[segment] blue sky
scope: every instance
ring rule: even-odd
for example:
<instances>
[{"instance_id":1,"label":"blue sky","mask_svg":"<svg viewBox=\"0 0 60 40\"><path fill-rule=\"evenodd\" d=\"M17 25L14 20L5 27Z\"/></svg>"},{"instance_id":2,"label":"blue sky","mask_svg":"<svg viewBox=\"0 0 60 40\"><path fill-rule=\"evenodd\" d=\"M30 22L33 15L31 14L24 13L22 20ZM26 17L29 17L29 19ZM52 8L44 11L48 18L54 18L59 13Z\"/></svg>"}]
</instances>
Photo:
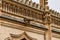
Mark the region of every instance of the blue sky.
<instances>
[{"instance_id":1,"label":"blue sky","mask_svg":"<svg viewBox=\"0 0 60 40\"><path fill-rule=\"evenodd\" d=\"M49 8L54 10L60 12L60 0L48 0L48 2ZM39 3L39 0L31 0L34 2Z\"/></svg>"}]
</instances>

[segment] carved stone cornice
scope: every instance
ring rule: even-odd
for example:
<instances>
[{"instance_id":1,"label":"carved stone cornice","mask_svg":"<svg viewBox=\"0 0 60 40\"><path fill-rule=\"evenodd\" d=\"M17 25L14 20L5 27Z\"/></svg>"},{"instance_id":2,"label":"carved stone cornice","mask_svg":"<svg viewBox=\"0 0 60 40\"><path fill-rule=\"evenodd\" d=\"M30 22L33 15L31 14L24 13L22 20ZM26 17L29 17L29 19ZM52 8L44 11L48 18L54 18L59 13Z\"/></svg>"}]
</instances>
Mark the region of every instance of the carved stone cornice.
<instances>
[{"instance_id":1,"label":"carved stone cornice","mask_svg":"<svg viewBox=\"0 0 60 40\"><path fill-rule=\"evenodd\" d=\"M7 20L7 22L4 18L2 21L1 19L1 26L9 27L14 28L21 30L27 31L40 34L44 34L44 31L43 30L39 30L41 29L36 27L34 28L33 26L22 24L24 23L19 23ZM9 22L8 23L8 21L9 21Z\"/></svg>"},{"instance_id":2,"label":"carved stone cornice","mask_svg":"<svg viewBox=\"0 0 60 40\"><path fill-rule=\"evenodd\" d=\"M5 18L12 19L13 21L15 19L16 21L19 21L20 20L20 18L23 18L24 21L24 18L30 21L33 21L41 24L44 24L44 22L40 20L38 20L30 17L24 17L20 15L20 16L18 16L14 14L9 13L4 11L2 11L2 15L1 16ZM21 17L19 18L19 17Z\"/></svg>"}]
</instances>

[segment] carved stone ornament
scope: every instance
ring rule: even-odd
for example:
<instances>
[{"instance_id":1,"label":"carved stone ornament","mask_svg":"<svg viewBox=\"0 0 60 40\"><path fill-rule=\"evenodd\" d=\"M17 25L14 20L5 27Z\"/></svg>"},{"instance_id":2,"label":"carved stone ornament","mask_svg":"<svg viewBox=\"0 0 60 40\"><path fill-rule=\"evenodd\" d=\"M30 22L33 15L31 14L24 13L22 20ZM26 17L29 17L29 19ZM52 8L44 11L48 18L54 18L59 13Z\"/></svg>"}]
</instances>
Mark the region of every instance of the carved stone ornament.
<instances>
[{"instance_id":1,"label":"carved stone ornament","mask_svg":"<svg viewBox=\"0 0 60 40\"><path fill-rule=\"evenodd\" d=\"M10 37L8 37L4 40L36 40L38 39L33 38L29 36L28 36L26 32L21 33L23 34L10 34Z\"/></svg>"}]
</instances>

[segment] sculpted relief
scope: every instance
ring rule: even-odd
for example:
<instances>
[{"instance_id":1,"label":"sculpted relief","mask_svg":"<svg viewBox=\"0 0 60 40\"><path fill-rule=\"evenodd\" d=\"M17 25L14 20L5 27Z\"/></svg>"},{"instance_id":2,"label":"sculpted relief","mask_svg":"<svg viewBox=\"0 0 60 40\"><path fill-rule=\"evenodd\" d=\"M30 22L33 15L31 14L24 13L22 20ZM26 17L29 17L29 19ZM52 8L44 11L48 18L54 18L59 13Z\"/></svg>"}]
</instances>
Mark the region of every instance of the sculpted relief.
<instances>
[{"instance_id":1,"label":"sculpted relief","mask_svg":"<svg viewBox=\"0 0 60 40\"><path fill-rule=\"evenodd\" d=\"M28 36L26 32L21 33L23 34L10 34L10 37L8 37L5 39L3 40L36 40L36 39Z\"/></svg>"}]
</instances>

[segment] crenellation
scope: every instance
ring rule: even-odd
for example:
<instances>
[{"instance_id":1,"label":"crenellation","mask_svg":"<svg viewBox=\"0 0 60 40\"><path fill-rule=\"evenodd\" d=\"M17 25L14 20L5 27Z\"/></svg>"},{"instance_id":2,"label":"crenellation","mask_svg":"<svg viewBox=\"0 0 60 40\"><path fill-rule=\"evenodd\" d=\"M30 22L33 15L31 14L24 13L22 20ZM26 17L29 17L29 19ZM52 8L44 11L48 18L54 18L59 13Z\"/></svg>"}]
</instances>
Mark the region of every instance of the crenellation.
<instances>
[{"instance_id":1,"label":"crenellation","mask_svg":"<svg viewBox=\"0 0 60 40\"><path fill-rule=\"evenodd\" d=\"M24 4L26 2L23 0L21 0L20 3Z\"/></svg>"},{"instance_id":2,"label":"crenellation","mask_svg":"<svg viewBox=\"0 0 60 40\"><path fill-rule=\"evenodd\" d=\"M56 11L54 11L53 15L57 16L58 18L60 14L60 13Z\"/></svg>"},{"instance_id":3,"label":"crenellation","mask_svg":"<svg viewBox=\"0 0 60 40\"><path fill-rule=\"evenodd\" d=\"M29 5L32 6L32 1L29 1Z\"/></svg>"},{"instance_id":4,"label":"crenellation","mask_svg":"<svg viewBox=\"0 0 60 40\"><path fill-rule=\"evenodd\" d=\"M50 10L51 13L52 11L52 9L48 9Z\"/></svg>"},{"instance_id":5,"label":"crenellation","mask_svg":"<svg viewBox=\"0 0 60 40\"><path fill-rule=\"evenodd\" d=\"M36 2L34 2L32 6L33 7L35 8L36 6Z\"/></svg>"},{"instance_id":6,"label":"crenellation","mask_svg":"<svg viewBox=\"0 0 60 40\"><path fill-rule=\"evenodd\" d=\"M40 9L40 5L38 4L36 4L36 8L39 9Z\"/></svg>"},{"instance_id":7,"label":"crenellation","mask_svg":"<svg viewBox=\"0 0 60 40\"><path fill-rule=\"evenodd\" d=\"M54 13L54 10L51 9L51 12Z\"/></svg>"},{"instance_id":8,"label":"crenellation","mask_svg":"<svg viewBox=\"0 0 60 40\"><path fill-rule=\"evenodd\" d=\"M41 8L39 9L44 11L44 7L43 9L41 5L40 7Z\"/></svg>"},{"instance_id":9,"label":"crenellation","mask_svg":"<svg viewBox=\"0 0 60 40\"><path fill-rule=\"evenodd\" d=\"M57 11L56 15L59 16Z\"/></svg>"},{"instance_id":10,"label":"crenellation","mask_svg":"<svg viewBox=\"0 0 60 40\"><path fill-rule=\"evenodd\" d=\"M31 0L20 0L16 1L18 0L14 0L12 1L16 2L29 6L36 9L40 10L40 5L35 2L34 2Z\"/></svg>"},{"instance_id":11,"label":"crenellation","mask_svg":"<svg viewBox=\"0 0 60 40\"><path fill-rule=\"evenodd\" d=\"M39 10L40 9L40 5L35 2L29 1L26 0L25 2L25 6L26 5Z\"/></svg>"},{"instance_id":12,"label":"crenellation","mask_svg":"<svg viewBox=\"0 0 60 40\"><path fill-rule=\"evenodd\" d=\"M57 11L54 11L54 14L57 15Z\"/></svg>"},{"instance_id":13,"label":"crenellation","mask_svg":"<svg viewBox=\"0 0 60 40\"><path fill-rule=\"evenodd\" d=\"M60 13L54 10L50 9L50 12L53 13L51 14L60 18Z\"/></svg>"},{"instance_id":14,"label":"crenellation","mask_svg":"<svg viewBox=\"0 0 60 40\"><path fill-rule=\"evenodd\" d=\"M29 4L29 0L25 0L25 4Z\"/></svg>"},{"instance_id":15,"label":"crenellation","mask_svg":"<svg viewBox=\"0 0 60 40\"><path fill-rule=\"evenodd\" d=\"M41 5L34 2L31 0L14 0L12 1L18 2L22 4L26 5L33 8L40 10L50 11L52 14L53 15L59 17L60 17L60 14L58 12L48 8L50 7L48 6L47 6L44 8L41 7L43 6L39 6Z\"/></svg>"}]
</instances>

